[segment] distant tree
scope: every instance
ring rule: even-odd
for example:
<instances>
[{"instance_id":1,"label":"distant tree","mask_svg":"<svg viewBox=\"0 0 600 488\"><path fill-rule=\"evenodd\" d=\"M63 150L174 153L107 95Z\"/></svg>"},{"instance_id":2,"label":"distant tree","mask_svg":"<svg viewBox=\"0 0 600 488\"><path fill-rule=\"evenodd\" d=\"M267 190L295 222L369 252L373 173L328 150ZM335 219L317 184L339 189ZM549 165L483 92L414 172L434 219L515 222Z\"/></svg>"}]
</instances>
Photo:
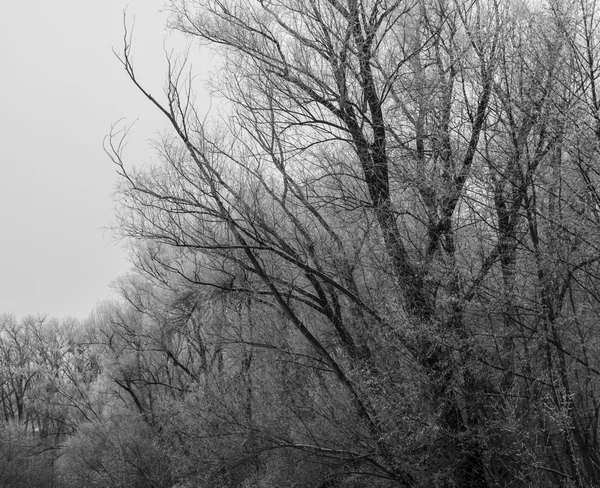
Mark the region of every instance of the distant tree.
<instances>
[{"instance_id":1,"label":"distant tree","mask_svg":"<svg viewBox=\"0 0 600 488\"><path fill-rule=\"evenodd\" d=\"M5 314L0 317L0 392L2 396L2 418L0 422L0 464L1 486L53 486L56 472L55 463L68 436L76 431L78 423L89 418L93 411L88 408L88 389L98 373L93 356L83 340L83 326L77 320L27 316L19 321L15 316Z\"/></svg>"}]
</instances>

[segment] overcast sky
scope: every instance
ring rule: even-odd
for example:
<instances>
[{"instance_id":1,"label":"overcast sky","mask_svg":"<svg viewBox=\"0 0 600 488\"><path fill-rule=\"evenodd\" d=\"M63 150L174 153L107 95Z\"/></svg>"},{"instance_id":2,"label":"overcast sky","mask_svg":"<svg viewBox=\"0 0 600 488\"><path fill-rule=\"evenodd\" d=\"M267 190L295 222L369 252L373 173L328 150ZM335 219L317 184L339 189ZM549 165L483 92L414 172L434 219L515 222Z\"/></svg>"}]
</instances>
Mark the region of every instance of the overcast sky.
<instances>
[{"instance_id":1,"label":"overcast sky","mask_svg":"<svg viewBox=\"0 0 600 488\"><path fill-rule=\"evenodd\" d=\"M2 103L0 113L0 312L11 312L19 316L30 314L84 317L101 301L109 296L109 282L128 270L127 253L103 227L109 226L113 218L112 194L116 180L115 170L102 149L102 141L113 123L124 117L129 122L137 121L131 135L126 157L133 162L151 159L152 154L147 142L166 125L132 86L111 50L121 48L123 30L122 13L126 6L131 20L135 15L134 56L139 76L147 81L153 94L163 87L165 26L167 15L160 12L163 0L107 0L88 2L77 0L30 0L4 2L0 19L0 90Z\"/></svg>"}]
</instances>

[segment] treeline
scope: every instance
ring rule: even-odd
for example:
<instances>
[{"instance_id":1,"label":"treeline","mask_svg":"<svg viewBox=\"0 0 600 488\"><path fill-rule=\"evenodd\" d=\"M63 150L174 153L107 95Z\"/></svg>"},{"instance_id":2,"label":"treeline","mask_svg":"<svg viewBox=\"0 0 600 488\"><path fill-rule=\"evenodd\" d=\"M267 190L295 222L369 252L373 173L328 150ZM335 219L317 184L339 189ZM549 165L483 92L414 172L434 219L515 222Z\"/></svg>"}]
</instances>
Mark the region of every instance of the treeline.
<instances>
[{"instance_id":1,"label":"treeline","mask_svg":"<svg viewBox=\"0 0 600 488\"><path fill-rule=\"evenodd\" d=\"M264 0L168 1L172 28L211 48L222 118L207 118L194 109L195 80L184 58L170 58L165 93L151 95L136 74L128 35L120 59L130 79L173 127L158 143L156 163L134 166L125 161L126 130L113 130L105 146L119 173L117 232L131 243L133 272L115 283L121 300L105 304L84 323L2 319L3 437L16 446L3 452L4 473L22 473L7 486L31 486L24 476L40 475L38 486L173 487L586 487L599 486L600 350L600 13L594 0L499 1L493 0Z\"/></svg>"},{"instance_id":2,"label":"treeline","mask_svg":"<svg viewBox=\"0 0 600 488\"><path fill-rule=\"evenodd\" d=\"M189 290L182 293L181 282L170 288L134 273L118 281L124 302L106 303L85 321L27 317L21 320L9 315L2 316L0 373L3 414L0 436L0 487L149 487L250 486L254 483L278 486L324 483L341 463L336 456L357 454L338 430L351 428L356 436L366 435L364 427L357 423L345 392L330 375L330 370L309 349L281 315L219 292L198 290L191 296ZM338 437L348 450L323 447Z\"/></svg>"}]
</instances>

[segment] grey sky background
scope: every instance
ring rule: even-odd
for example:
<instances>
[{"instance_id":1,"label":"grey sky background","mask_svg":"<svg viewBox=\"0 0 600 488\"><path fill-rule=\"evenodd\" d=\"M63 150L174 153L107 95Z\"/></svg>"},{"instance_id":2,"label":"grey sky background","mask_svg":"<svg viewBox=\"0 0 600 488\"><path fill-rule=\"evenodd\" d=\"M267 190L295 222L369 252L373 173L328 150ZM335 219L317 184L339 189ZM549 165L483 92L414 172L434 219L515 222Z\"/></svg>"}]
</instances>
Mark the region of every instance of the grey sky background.
<instances>
[{"instance_id":1,"label":"grey sky background","mask_svg":"<svg viewBox=\"0 0 600 488\"><path fill-rule=\"evenodd\" d=\"M113 123L124 117L129 124L137 119L130 136L126 157L132 162L148 161L153 156L148 141L166 126L163 120L131 85L111 50L122 48L123 26L122 11L128 5L128 18L135 21L133 54L139 77L148 81L151 93L161 92L164 79L164 44L167 15L160 12L163 0L106 0L91 2L76 0L5 1L0 18L0 94L1 99L0 124L0 313L9 312L21 317L28 314L86 317L98 303L110 295L109 283L128 269L127 252L105 228L114 218L111 196L116 180L115 170L102 149L102 141Z\"/></svg>"}]
</instances>

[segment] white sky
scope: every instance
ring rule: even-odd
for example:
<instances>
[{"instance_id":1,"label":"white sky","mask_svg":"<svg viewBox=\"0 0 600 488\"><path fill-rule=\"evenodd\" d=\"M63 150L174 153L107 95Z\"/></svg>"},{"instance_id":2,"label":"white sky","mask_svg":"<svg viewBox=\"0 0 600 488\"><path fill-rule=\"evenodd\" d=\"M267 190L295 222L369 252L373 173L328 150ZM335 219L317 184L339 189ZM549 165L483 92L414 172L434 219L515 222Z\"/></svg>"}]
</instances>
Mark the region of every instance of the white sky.
<instances>
[{"instance_id":1,"label":"white sky","mask_svg":"<svg viewBox=\"0 0 600 488\"><path fill-rule=\"evenodd\" d=\"M138 119L131 134L127 157L132 162L152 159L147 141L167 125L132 86L111 50L122 48L123 9L128 5L128 17L135 17L133 51L139 77L148 80L151 94L161 92L164 79L164 59L163 44L167 15L160 12L163 0L106 0L86 2L79 0L17 0L3 3L0 24L0 313L10 312L20 316L31 314L85 317L96 305L110 295L109 282L128 270L127 253L104 228L114 219L111 197L116 179L115 169L102 149L102 143L112 124L122 118L132 122Z\"/></svg>"}]
</instances>

